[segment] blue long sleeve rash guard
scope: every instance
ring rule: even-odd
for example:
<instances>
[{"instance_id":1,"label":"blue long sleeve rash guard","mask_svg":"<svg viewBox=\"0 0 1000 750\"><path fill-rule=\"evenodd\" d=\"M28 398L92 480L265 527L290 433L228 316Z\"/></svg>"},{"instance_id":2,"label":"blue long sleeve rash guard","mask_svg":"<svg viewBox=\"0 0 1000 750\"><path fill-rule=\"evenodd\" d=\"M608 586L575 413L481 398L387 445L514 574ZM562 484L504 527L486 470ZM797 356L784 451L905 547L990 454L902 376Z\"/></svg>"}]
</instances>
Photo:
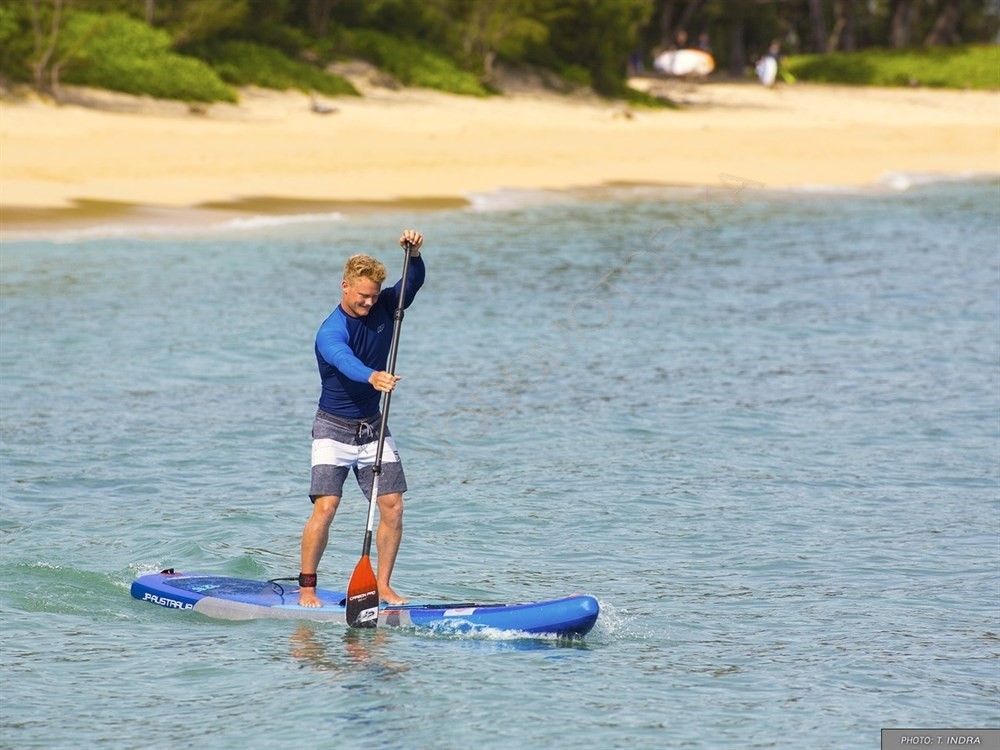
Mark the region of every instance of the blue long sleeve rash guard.
<instances>
[{"instance_id":1,"label":"blue long sleeve rash guard","mask_svg":"<svg viewBox=\"0 0 1000 750\"><path fill-rule=\"evenodd\" d=\"M373 372L386 369L394 324L393 313L398 303L401 281L391 288L383 290L366 317L354 318L347 314L339 304L319 328L316 338L315 350L322 387L319 408L336 416L354 419L369 417L378 413L381 395L368 381ZM407 277L405 308L410 306L425 277L425 267L421 255L410 259Z\"/></svg>"}]
</instances>

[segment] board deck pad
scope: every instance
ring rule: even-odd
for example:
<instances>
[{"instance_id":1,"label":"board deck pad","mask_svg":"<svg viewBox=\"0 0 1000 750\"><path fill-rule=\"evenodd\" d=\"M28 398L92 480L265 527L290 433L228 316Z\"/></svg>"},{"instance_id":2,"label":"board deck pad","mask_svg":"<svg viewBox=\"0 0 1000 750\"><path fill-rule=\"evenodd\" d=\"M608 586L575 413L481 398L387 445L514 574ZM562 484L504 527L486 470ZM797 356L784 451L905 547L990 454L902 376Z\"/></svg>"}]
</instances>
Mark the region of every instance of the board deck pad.
<instances>
[{"instance_id":1,"label":"board deck pad","mask_svg":"<svg viewBox=\"0 0 1000 750\"><path fill-rule=\"evenodd\" d=\"M131 585L131 595L136 599L170 609L192 610L211 617L233 620L246 620L267 618L304 619L346 623L345 593L319 588L315 591L324 606L317 608L298 606L298 585L294 579L274 579L265 581L195 573L178 573L168 569L158 573L141 576ZM460 633L489 629L571 637L582 636L591 630L599 615L599 603L593 596L575 595L548 601L516 603L484 604L469 602L413 602L403 605L380 604L378 626L427 628Z\"/></svg>"}]
</instances>

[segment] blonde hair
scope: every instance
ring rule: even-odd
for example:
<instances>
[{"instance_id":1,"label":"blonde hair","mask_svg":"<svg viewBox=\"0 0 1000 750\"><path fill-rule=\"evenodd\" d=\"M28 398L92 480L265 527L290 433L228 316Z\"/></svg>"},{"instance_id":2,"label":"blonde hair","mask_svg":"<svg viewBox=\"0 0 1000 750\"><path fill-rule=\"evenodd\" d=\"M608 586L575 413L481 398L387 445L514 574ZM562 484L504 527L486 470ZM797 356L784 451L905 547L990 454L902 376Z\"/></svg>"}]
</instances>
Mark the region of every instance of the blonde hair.
<instances>
[{"instance_id":1,"label":"blonde hair","mask_svg":"<svg viewBox=\"0 0 1000 750\"><path fill-rule=\"evenodd\" d=\"M359 278L366 278L380 285L384 282L387 276L387 272L383 263L367 255L361 254L355 254L347 259L344 269L344 280L351 282Z\"/></svg>"}]
</instances>

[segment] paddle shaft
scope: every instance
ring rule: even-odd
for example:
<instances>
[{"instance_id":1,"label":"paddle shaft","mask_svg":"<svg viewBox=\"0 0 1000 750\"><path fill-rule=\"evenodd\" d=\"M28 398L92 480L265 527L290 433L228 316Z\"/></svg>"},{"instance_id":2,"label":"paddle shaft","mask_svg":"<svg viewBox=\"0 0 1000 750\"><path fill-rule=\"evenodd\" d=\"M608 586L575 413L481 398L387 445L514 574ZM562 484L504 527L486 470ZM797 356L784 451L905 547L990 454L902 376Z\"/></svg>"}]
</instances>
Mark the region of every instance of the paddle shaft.
<instances>
[{"instance_id":1,"label":"paddle shaft","mask_svg":"<svg viewBox=\"0 0 1000 750\"><path fill-rule=\"evenodd\" d=\"M379 479L382 468L382 459L386 436L388 414L391 401L392 391L387 391L383 397L375 462L373 466L373 481L362 553L362 557L367 557L370 553L375 510L378 494ZM404 306L408 272L412 251L412 244L407 242L404 249L405 253L398 303L393 315L394 323L386 372L394 376L402 321L405 314Z\"/></svg>"}]
</instances>

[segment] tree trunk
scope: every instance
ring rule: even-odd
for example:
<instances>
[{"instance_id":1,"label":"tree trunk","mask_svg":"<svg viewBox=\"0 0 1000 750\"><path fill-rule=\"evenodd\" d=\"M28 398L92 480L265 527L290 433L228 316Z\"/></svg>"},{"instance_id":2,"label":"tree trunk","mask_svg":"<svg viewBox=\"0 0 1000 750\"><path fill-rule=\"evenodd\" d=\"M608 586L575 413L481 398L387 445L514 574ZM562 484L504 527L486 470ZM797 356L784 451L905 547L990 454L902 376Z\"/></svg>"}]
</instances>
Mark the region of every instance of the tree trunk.
<instances>
[{"instance_id":1,"label":"tree trunk","mask_svg":"<svg viewBox=\"0 0 1000 750\"><path fill-rule=\"evenodd\" d=\"M912 16L912 0L894 0L889 37L891 46L895 48L903 48L909 45L910 40Z\"/></svg>"},{"instance_id":2,"label":"tree trunk","mask_svg":"<svg viewBox=\"0 0 1000 750\"><path fill-rule=\"evenodd\" d=\"M948 45L957 44L961 41L957 29L960 18L960 0L946 0L934 25L924 42L926 46Z\"/></svg>"},{"instance_id":3,"label":"tree trunk","mask_svg":"<svg viewBox=\"0 0 1000 750\"><path fill-rule=\"evenodd\" d=\"M155 0L145 0L145 20L148 25L153 25L155 14Z\"/></svg>"},{"instance_id":4,"label":"tree trunk","mask_svg":"<svg viewBox=\"0 0 1000 750\"><path fill-rule=\"evenodd\" d=\"M822 0L809 0L810 21L812 32L812 47L815 52L822 52L826 50L827 44L827 39Z\"/></svg>"},{"instance_id":5,"label":"tree trunk","mask_svg":"<svg viewBox=\"0 0 1000 750\"><path fill-rule=\"evenodd\" d=\"M670 48L674 43L672 22L676 3L672 0L668 0L664 5L660 15L660 46L665 50Z\"/></svg>"},{"instance_id":6,"label":"tree trunk","mask_svg":"<svg viewBox=\"0 0 1000 750\"><path fill-rule=\"evenodd\" d=\"M729 73L736 77L743 77L747 62L745 39L745 22L743 18L738 18L733 20L731 28L729 69Z\"/></svg>"},{"instance_id":7,"label":"tree trunk","mask_svg":"<svg viewBox=\"0 0 1000 750\"><path fill-rule=\"evenodd\" d=\"M845 51L851 51L855 48L854 39L854 0L834 0L834 27L826 46L826 51L831 52L841 49Z\"/></svg>"},{"instance_id":8,"label":"tree trunk","mask_svg":"<svg viewBox=\"0 0 1000 750\"><path fill-rule=\"evenodd\" d=\"M841 42L841 50L849 52L855 51L856 47L855 24L855 0L842 0L845 7L844 15L845 19L845 25Z\"/></svg>"},{"instance_id":9,"label":"tree trunk","mask_svg":"<svg viewBox=\"0 0 1000 750\"><path fill-rule=\"evenodd\" d=\"M321 38L326 36L329 26L330 17L335 0L309 0L307 11L311 30L315 36Z\"/></svg>"},{"instance_id":10,"label":"tree trunk","mask_svg":"<svg viewBox=\"0 0 1000 750\"><path fill-rule=\"evenodd\" d=\"M49 91L49 82L47 74L50 62L56 49L61 23L63 0L54 0L51 28L46 41L41 26L41 0L32 0L32 22L34 50L34 55L30 63L35 83L36 90L43 93Z\"/></svg>"},{"instance_id":11,"label":"tree trunk","mask_svg":"<svg viewBox=\"0 0 1000 750\"><path fill-rule=\"evenodd\" d=\"M56 61L51 67L49 78L50 82L50 92L53 98L58 102L62 100L62 94L60 77L61 75L62 61Z\"/></svg>"},{"instance_id":12,"label":"tree trunk","mask_svg":"<svg viewBox=\"0 0 1000 750\"><path fill-rule=\"evenodd\" d=\"M677 25L678 31L684 30L687 39L690 43L691 37L689 31L689 27L694 17L700 9L704 0L691 0L685 9Z\"/></svg>"}]
</instances>

